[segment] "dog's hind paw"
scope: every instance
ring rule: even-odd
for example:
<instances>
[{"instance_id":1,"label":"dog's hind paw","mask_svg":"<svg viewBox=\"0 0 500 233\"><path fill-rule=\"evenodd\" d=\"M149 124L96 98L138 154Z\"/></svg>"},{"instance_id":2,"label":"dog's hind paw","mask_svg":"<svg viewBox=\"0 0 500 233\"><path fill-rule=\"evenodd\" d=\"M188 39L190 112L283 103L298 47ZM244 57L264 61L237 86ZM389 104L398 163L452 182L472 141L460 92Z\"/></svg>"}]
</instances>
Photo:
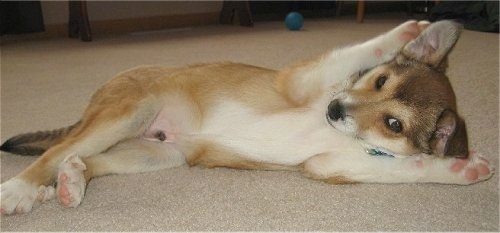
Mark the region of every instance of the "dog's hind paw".
<instances>
[{"instance_id":1,"label":"dog's hind paw","mask_svg":"<svg viewBox=\"0 0 500 233\"><path fill-rule=\"evenodd\" d=\"M80 158L73 154L65 158L59 167L57 186L56 192L59 202L64 206L71 207L75 207L79 205L83 198L85 190L86 185L86 181L84 177L83 171L86 170L86 166Z\"/></svg>"},{"instance_id":2,"label":"dog's hind paw","mask_svg":"<svg viewBox=\"0 0 500 233\"><path fill-rule=\"evenodd\" d=\"M47 201L54 198L54 188L50 186L40 186L37 188L36 186L17 178L14 178L6 182L1 185L1 203L0 212L2 215L19 214L30 212L35 204Z\"/></svg>"}]
</instances>

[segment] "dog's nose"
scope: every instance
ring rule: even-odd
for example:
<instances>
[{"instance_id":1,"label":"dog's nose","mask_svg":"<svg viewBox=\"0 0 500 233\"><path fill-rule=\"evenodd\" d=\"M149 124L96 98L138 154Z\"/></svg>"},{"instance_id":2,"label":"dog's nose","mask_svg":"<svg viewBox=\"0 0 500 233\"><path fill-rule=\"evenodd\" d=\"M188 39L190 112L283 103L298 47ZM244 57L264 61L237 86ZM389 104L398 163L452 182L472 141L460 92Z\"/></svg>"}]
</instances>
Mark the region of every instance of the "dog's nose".
<instances>
[{"instance_id":1,"label":"dog's nose","mask_svg":"<svg viewBox=\"0 0 500 233\"><path fill-rule=\"evenodd\" d=\"M328 116L331 120L336 121L340 119L344 120L345 116L346 116L345 111L345 107L337 100L335 100L331 102L328 107Z\"/></svg>"}]
</instances>

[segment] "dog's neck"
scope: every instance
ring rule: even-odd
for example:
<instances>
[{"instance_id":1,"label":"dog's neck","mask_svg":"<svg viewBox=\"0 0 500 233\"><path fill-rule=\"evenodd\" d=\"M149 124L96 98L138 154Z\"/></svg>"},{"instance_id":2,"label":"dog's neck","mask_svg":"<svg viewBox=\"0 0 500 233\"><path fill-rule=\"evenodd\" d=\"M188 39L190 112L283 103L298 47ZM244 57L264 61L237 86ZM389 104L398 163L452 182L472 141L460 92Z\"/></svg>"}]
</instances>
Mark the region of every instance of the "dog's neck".
<instances>
[{"instance_id":1,"label":"dog's neck","mask_svg":"<svg viewBox=\"0 0 500 233\"><path fill-rule=\"evenodd\" d=\"M390 157L391 158L403 157L405 156L398 155L381 148L375 146L365 142L361 141L360 140L361 145L364 149L366 153L372 156Z\"/></svg>"},{"instance_id":2,"label":"dog's neck","mask_svg":"<svg viewBox=\"0 0 500 233\"><path fill-rule=\"evenodd\" d=\"M370 155L375 156L380 156L391 157L391 158L395 157L395 156L389 153L376 148L365 148L365 152Z\"/></svg>"}]
</instances>

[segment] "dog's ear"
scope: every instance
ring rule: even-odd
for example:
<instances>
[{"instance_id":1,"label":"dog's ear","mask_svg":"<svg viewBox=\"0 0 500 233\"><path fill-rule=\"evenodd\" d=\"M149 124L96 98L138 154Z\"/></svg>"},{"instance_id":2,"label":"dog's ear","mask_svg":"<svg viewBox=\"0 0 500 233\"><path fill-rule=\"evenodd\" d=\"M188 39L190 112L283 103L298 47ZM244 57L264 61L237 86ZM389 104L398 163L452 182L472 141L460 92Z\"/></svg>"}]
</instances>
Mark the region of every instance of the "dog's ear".
<instances>
[{"instance_id":1,"label":"dog's ear","mask_svg":"<svg viewBox=\"0 0 500 233\"><path fill-rule=\"evenodd\" d=\"M434 154L440 157L452 157L467 158L469 153L468 148L468 142L466 128L465 123L457 114L452 111L448 110L444 110L438 120L436 124L436 129L431 138L430 142L430 146Z\"/></svg>"},{"instance_id":2,"label":"dog's ear","mask_svg":"<svg viewBox=\"0 0 500 233\"><path fill-rule=\"evenodd\" d=\"M409 42L404 48L402 52L405 56L427 64L434 68L444 71L447 65L447 56L459 38L462 26L459 24L452 21L440 21L430 25L415 39Z\"/></svg>"}]
</instances>

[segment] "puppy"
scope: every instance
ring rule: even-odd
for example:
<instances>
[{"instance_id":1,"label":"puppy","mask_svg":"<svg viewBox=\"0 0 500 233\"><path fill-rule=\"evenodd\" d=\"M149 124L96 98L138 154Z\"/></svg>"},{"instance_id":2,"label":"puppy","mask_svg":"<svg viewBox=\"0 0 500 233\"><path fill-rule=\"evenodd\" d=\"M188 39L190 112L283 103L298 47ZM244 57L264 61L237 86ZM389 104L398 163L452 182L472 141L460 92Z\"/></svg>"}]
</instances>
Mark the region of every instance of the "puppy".
<instances>
[{"instance_id":1,"label":"puppy","mask_svg":"<svg viewBox=\"0 0 500 233\"><path fill-rule=\"evenodd\" d=\"M76 207L81 203L87 182L93 177L111 174L144 172L180 166L184 164L244 169L285 170L300 170L308 177L334 183L378 182L390 183L413 182L428 182L454 184L471 184L491 177L492 169L486 160L475 154L469 154L465 123L457 114L455 95L445 74L447 56L459 37L460 27L453 22L443 21L429 25L424 22L408 21L390 31L364 43L330 52L316 59L276 71L248 65L231 63L202 64L179 68L168 68L152 66L139 67L119 74L95 93L80 121L72 126L58 130L19 135L8 140L0 147L4 151L21 154L43 154L35 162L21 173L1 185L1 213L6 214L29 212L35 202L43 202L56 196L63 206Z\"/></svg>"}]
</instances>

